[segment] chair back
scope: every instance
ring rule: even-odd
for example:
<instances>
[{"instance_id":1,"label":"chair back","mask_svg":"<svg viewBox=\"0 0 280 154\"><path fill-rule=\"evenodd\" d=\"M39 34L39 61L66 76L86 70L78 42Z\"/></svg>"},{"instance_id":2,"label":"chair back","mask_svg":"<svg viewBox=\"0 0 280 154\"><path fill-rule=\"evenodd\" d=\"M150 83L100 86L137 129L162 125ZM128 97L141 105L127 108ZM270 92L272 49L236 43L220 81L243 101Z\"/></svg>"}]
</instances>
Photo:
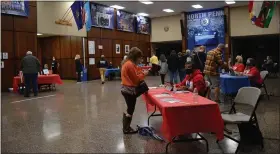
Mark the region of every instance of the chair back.
<instances>
[{"instance_id":1,"label":"chair back","mask_svg":"<svg viewBox=\"0 0 280 154\"><path fill-rule=\"evenodd\" d=\"M274 67L276 67L278 63L274 63Z\"/></svg>"},{"instance_id":2,"label":"chair back","mask_svg":"<svg viewBox=\"0 0 280 154\"><path fill-rule=\"evenodd\" d=\"M268 71L261 71L260 74L262 79L265 80L267 76L269 73Z\"/></svg>"},{"instance_id":3,"label":"chair back","mask_svg":"<svg viewBox=\"0 0 280 154\"><path fill-rule=\"evenodd\" d=\"M242 104L246 104L252 106L254 108L255 108L261 94L261 90L259 88L251 87L244 87L239 89L237 94L234 100L235 103L238 104L236 103Z\"/></svg>"}]
</instances>

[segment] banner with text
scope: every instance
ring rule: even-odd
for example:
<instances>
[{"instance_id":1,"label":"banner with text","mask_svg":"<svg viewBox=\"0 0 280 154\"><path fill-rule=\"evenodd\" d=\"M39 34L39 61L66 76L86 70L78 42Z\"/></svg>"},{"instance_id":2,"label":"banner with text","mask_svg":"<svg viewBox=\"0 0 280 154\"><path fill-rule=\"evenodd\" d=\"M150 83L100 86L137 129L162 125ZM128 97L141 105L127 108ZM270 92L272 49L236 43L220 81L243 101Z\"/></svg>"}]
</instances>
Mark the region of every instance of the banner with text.
<instances>
[{"instance_id":1,"label":"banner with text","mask_svg":"<svg viewBox=\"0 0 280 154\"><path fill-rule=\"evenodd\" d=\"M150 34L151 30L151 23L150 18L145 17L141 16L137 16L137 33L146 34Z\"/></svg>"},{"instance_id":2,"label":"banner with text","mask_svg":"<svg viewBox=\"0 0 280 154\"><path fill-rule=\"evenodd\" d=\"M93 3L91 3L91 10L92 26L106 28L110 29L114 29L114 8L109 7Z\"/></svg>"},{"instance_id":3,"label":"banner with text","mask_svg":"<svg viewBox=\"0 0 280 154\"><path fill-rule=\"evenodd\" d=\"M1 1L1 13L6 14L22 16L29 16L29 3L30 2L21 0L19 1Z\"/></svg>"},{"instance_id":4,"label":"banner with text","mask_svg":"<svg viewBox=\"0 0 280 154\"><path fill-rule=\"evenodd\" d=\"M188 39L187 43L190 50L194 49L197 46L203 45L206 46L206 50L208 51L214 48L220 43L225 43L225 37L224 16L224 11L223 7L218 9L207 10L201 11L191 12L187 13L186 17L187 25L187 31L186 29Z\"/></svg>"},{"instance_id":5,"label":"banner with text","mask_svg":"<svg viewBox=\"0 0 280 154\"><path fill-rule=\"evenodd\" d=\"M130 32L135 32L135 16L134 14L119 10L117 12L117 29L120 30Z\"/></svg>"}]
</instances>

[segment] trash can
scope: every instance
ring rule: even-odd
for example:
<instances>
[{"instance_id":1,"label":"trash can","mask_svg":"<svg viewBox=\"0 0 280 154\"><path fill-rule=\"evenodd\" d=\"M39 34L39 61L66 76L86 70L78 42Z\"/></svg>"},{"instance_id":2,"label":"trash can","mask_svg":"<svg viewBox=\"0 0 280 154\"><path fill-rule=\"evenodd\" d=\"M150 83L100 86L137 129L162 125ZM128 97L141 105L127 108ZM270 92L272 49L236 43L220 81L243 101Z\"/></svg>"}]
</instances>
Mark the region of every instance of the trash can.
<instances>
[{"instance_id":1,"label":"trash can","mask_svg":"<svg viewBox=\"0 0 280 154\"><path fill-rule=\"evenodd\" d=\"M84 66L83 71L81 74L81 78L82 82L86 82L87 80L87 67L86 69Z\"/></svg>"}]
</instances>

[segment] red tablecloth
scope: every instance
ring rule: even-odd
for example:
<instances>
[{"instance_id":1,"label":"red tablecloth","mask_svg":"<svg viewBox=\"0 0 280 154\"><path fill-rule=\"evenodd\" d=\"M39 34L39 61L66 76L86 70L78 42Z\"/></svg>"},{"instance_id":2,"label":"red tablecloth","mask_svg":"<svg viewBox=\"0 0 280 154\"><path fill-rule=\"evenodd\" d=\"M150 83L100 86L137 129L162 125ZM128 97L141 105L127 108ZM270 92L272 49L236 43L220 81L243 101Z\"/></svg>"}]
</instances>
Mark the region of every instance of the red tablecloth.
<instances>
[{"instance_id":1,"label":"red tablecloth","mask_svg":"<svg viewBox=\"0 0 280 154\"><path fill-rule=\"evenodd\" d=\"M156 105L162 114L163 122L161 127L161 131L163 135L167 140L171 141L173 137L180 135L187 134L202 132L214 132L218 140L222 140L224 137L223 132L224 134L224 125L219 108L218 104L212 101L200 96L199 95L197 99L197 103L193 102L193 93L185 93L175 94L162 88L159 89L150 89L148 93L143 95L142 94L143 98L147 105L147 110L149 110L149 106L153 106ZM161 99L170 97L155 97L154 94L162 94L163 92L167 92L171 94L172 98L177 99L181 101L180 103L170 103L161 101Z\"/></svg>"},{"instance_id":2,"label":"red tablecloth","mask_svg":"<svg viewBox=\"0 0 280 154\"><path fill-rule=\"evenodd\" d=\"M55 74L52 74L48 75L39 75L38 78L38 84L63 84L63 83L59 75ZM18 86L21 82L21 80L19 76L15 76L17 77L14 77L13 82L13 91L16 92L18 91Z\"/></svg>"}]
</instances>

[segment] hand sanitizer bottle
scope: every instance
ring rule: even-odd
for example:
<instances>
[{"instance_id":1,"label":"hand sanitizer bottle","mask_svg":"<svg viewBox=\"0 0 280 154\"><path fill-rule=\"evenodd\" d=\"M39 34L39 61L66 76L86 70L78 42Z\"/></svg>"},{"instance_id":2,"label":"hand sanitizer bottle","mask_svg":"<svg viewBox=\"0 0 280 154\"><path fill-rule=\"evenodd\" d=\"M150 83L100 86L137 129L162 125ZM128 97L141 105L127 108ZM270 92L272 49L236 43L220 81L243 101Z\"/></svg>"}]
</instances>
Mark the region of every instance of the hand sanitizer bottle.
<instances>
[{"instance_id":1,"label":"hand sanitizer bottle","mask_svg":"<svg viewBox=\"0 0 280 154\"><path fill-rule=\"evenodd\" d=\"M177 91L176 85L173 85L173 92L176 93Z\"/></svg>"}]
</instances>

